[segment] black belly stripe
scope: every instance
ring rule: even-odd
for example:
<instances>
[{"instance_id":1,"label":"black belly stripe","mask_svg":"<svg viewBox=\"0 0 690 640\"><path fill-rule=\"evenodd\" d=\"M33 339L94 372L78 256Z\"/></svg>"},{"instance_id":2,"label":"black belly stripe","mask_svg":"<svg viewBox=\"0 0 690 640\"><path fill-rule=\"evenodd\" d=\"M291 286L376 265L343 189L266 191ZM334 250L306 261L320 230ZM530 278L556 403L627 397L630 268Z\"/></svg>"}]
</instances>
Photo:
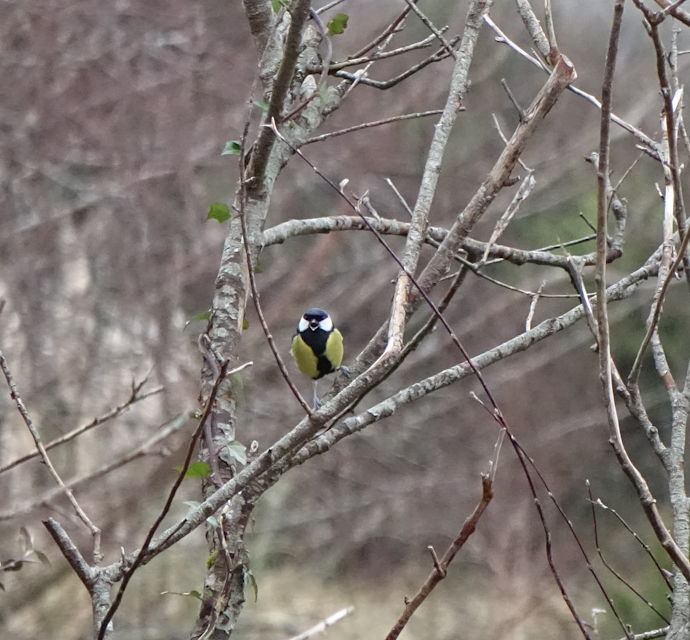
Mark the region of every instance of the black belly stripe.
<instances>
[{"instance_id":1,"label":"black belly stripe","mask_svg":"<svg viewBox=\"0 0 690 640\"><path fill-rule=\"evenodd\" d=\"M317 367L319 374L317 379L321 377L334 371L332 364L325 355L318 356Z\"/></svg>"},{"instance_id":2,"label":"black belly stripe","mask_svg":"<svg viewBox=\"0 0 690 640\"><path fill-rule=\"evenodd\" d=\"M331 333L319 328L315 330L307 329L300 334L303 340L313 351L317 358L317 365L318 375L316 379L320 378L334 371L331 363L325 355L327 340Z\"/></svg>"}]
</instances>

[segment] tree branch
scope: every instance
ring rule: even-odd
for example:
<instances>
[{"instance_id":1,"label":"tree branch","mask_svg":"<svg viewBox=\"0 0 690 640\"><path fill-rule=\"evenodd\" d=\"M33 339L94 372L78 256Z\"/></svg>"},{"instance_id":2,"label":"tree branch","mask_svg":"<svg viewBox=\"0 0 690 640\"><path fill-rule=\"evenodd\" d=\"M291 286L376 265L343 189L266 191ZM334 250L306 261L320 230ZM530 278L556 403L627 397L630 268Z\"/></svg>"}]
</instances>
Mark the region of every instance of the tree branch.
<instances>
[{"instance_id":1,"label":"tree branch","mask_svg":"<svg viewBox=\"0 0 690 640\"><path fill-rule=\"evenodd\" d=\"M480 500L473 512L465 521L456 538L446 551L440 561L435 558L434 569L412 599L408 601L402 614L386 637L386 640L396 640L413 614L427 598L440 581L446 577L448 568L450 564L475 530L479 520L493 497L493 490L492 483L488 475L482 475L482 495Z\"/></svg>"}]
</instances>

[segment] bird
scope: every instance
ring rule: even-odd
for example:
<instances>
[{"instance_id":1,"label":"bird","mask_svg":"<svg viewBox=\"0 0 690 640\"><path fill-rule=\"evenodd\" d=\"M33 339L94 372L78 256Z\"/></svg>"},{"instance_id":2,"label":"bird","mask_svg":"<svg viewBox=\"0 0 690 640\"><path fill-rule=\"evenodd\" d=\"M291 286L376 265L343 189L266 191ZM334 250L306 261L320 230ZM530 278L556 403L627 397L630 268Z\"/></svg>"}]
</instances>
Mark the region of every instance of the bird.
<instances>
[{"instance_id":1,"label":"bird","mask_svg":"<svg viewBox=\"0 0 690 640\"><path fill-rule=\"evenodd\" d=\"M326 311L318 308L313 308L306 311L300 319L297 326L297 331L292 340L291 352L299 371L313 380L313 407L318 410L321 405L317 393L317 382L321 377L340 370L349 377L349 372L346 367L342 366L343 352L343 338L341 333L334 325L332 320Z\"/></svg>"}]
</instances>

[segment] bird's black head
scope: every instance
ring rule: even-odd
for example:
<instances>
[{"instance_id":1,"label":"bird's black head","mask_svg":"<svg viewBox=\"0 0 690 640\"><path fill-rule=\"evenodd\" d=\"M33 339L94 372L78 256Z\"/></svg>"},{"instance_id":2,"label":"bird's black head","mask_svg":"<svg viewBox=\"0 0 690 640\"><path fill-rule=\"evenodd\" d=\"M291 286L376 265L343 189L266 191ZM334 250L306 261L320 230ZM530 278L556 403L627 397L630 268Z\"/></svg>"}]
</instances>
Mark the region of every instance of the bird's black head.
<instances>
[{"instance_id":1,"label":"bird's black head","mask_svg":"<svg viewBox=\"0 0 690 640\"><path fill-rule=\"evenodd\" d=\"M328 314L324 310L317 308L312 308L305 312L298 325L298 332L302 332L308 329L315 331L319 329L329 332L333 329L333 324Z\"/></svg>"}]
</instances>

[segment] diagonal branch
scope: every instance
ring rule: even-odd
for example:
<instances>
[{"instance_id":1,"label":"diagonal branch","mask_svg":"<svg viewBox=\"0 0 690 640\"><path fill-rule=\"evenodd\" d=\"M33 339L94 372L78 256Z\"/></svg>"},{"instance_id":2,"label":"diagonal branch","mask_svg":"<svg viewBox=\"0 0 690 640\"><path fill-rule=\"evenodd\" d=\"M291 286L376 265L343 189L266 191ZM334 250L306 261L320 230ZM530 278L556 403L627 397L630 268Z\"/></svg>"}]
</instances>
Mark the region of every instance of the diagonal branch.
<instances>
[{"instance_id":1,"label":"diagonal branch","mask_svg":"<svg viewBox=\"0 0 690 640\"><path fill-rule=\"evenodd\" d=\"M141 393L141 389L147 381L145 378L141 383L133 386L131 395L126 401L103 415L95 418L90 422L74 429L63 435L51 441L44 446L46 451L72 440L84 433L102 424L118 417L128 410L133 405L145 399L163 392L163 387L159 387L145 393ZM39 451L34 451L13 460L0 467L0 474L10 470L19 465L40 455Z\"/></svg>"},{"instance_id":2,"label":"diagonal branch","mask_svg":"<svg viewBox=\"0 0 690 640\"><path fill-rule=\"evenodd\" d=\"M102 560L101 548L101 530L92 523L75 498L73 493L64 483L51 461L40 436L21 398L4 355L0 352L0 366L10 389L11 395L23 420L28 428L43 462L54 479L66 496L80 519L90 530L93 538L93 550L94 562L97 566Z\"/></svg>"},{"instance_id":3,"label":"diagonal branch","mask_svg":"<svg viewBox=\"0 0 690 640\"><path fill-rule=\"evenodd\" d=\"M300 45L302 38L302 30L309 16L311 0L296 0L291 11L291 22L285 44L284 53L278 74L272 89L271 99L266 117L268 121L279 120L294 73L300 51ZM259 188L263 186L263 180L269 158L275 139L274 133L268 128L262 128L255 146L251 161L251 173L254 187Z\"/></svg>"},{"instance_id":4,"label":"diagonal branch","mask_svg":"<svg viewBox=\"0 0 690 640\"><path fill-rule=\"evenodd\" d=\"M434 561L434 569L412 599L408 601L402 614L386 637L386 640L396 640L413 614L426 599L437 585L446 577L448 567L463 546L474 532L480 518L493 497L493 489L492 482L488 475L482 475L482 495L480 500L473 512L465 521L456 538L439 561L433 553Z\"/></svg>"},{"instance_id":5,"label":"diagonal branch","mask_svg":"<svg viewBox=\"0 0 690 640\"><path fill-rule=\"evenodd\" d=\"M597 298L600 302L597 306L598 347L600 364L600 379L603 390L603 397L609 426L610 440L619 463L637 491L640 502L657 537L662 545L685 578L690 580L690 562L669 532L662 519L657 506L645 479L630 459L623 442L615 402L613 387L613 364L611 354L610 331L605 294L606 288L607 220L606 177L609 171L610 119L612 95L612 86L618 47L618 43L625 0L616 0L613 23L610 37L602 89L602 110L599 157L597 209L597 260L595 280L597 289Z\"/></svg>"},{"instance_id":6,"label":"diagonal branch","mask_svg":"<svg viewBox=\"0 0 690 640\"><path fill-rule=\"evenodd\" d=\"M446 146L464 96L469 88L468 75L484 14L489 10L493 0L474 0L468 10L463 37L456 59L447 99L440 119L434 130L416 203L413 209L412 222L408 233L402 270L397 277L391 310L387 345L380 358L385 359L402 351L404 327L407 321L406 304L409 295L410 279L408 275L415 272L424 238L430 210L436 190ZM411 0L406 0L414 12L420 11Z\"/></svg>"}]
</instances>

